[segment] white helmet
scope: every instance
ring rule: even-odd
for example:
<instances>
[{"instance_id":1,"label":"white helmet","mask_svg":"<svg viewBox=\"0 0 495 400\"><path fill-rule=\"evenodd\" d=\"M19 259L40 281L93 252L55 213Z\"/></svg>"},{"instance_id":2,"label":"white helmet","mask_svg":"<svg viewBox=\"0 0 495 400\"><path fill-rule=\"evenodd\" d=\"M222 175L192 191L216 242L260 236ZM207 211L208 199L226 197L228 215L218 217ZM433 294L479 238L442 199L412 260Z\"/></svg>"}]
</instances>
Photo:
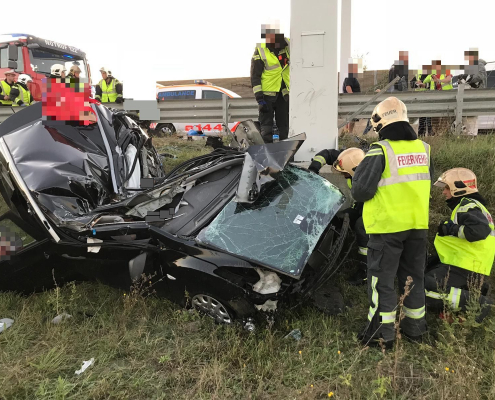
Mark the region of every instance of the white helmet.
<instances>
[{"instance_id":1,"label":"white helmet","mask_svg":"<svg viewBox=\"0 0 495 400\"><path fill-rule=\"evenodd\" d=\"M349 174L350 176L354 176L354 173L357 167L365 157L364 151L358 148L351 147L347 149L340 153L337 159L333 165L333 167L336 171Z\"/></svg>"},{"instance_id":2,"label":"white helmet","mask_svg":"<svg viewBox=\"0 0 495 400\"><path fill-rule=\"evenodd\" d=\"M18 78L18 82L23 84L26 85L27 85L27 82L32 81L33 81L30 75L25 74L21 74Z\"/></svg>"},{"instance_id":3,"label":"white helmet","mask_svg":"<svg viewBox=\"0 0 495 400\"><path fill-rule=\"evenodd\" d=\"M51 74L57 76L61 77L62 73L66 71L66 68L61 64L55 64L51 66Z\"/></svg>"},{"instance_id":4,"label":"white helmet","mask_svg":"<svg viewBox=\"0 0 495 400\"><path fill-rule=\"evenodd\" d=\"M392 123L402 121L409 122L407 115L407 109L404 103L400 100L395 97L388 97L388 98L379 103L375 108L372 113L371 122L375 132L379 133L378 132L386 126Z\"/></svg>"},{"instance_id":5,"label":"white helmet","mask_svg":"<svg viewBox=\"0 0 495 400\"><path fill-rule=\"evenodd\" d=\"M462 196L469 194L478 192L477 185L477 179L475 174L471 170L464 168L453 168L443 173L434 184L434 186L442 188L448 186L453 197L457 197Z\"/></svg>"},{"instance_id":6,"label":"white helmet","mask_svg":"<svg viewBox=\"0 0 495 400\"><path fill-rule=\"evenodd\" d=\"M112 72L107 68L105 67L103 67L98 71L107 73L108 76L112 76Z\"/></svg>"}]
</instances>

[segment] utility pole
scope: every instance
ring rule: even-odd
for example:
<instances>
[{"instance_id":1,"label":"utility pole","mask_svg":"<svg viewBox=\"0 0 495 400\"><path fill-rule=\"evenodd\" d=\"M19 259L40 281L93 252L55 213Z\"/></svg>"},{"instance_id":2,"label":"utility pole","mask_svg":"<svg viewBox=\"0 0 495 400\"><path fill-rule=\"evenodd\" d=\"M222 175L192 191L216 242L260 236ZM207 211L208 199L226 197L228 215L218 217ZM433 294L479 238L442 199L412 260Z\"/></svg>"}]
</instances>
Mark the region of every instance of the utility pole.
<instances>
[{"instance_id":1,"label":"utility pole","mask_svg":"<svg viewBox=\"0 0 495 400\"><path fill-rule=\"evenodd\" d=\"M338 131L337 127L338 109L338 4L338 0L291 0L291 57L290 120L289 136L293 136L306 131L307 139L295 156L295 161L308 161L319 151L325 148L337 148Z\"/></svg>"},{"instance_id":2,"label":"utility pole","mask_svg":"<svg viewBox=\"0 0 495 400\"><path fill-rule=\"evenodd\" d=\"M339 91L342 91L342 87L344 80L348 75L348 59L351 58L351 14L352 0L341 0L341 16L340 21L341 21L340 44L340 68Z\"/></svg>"}]
</instances>

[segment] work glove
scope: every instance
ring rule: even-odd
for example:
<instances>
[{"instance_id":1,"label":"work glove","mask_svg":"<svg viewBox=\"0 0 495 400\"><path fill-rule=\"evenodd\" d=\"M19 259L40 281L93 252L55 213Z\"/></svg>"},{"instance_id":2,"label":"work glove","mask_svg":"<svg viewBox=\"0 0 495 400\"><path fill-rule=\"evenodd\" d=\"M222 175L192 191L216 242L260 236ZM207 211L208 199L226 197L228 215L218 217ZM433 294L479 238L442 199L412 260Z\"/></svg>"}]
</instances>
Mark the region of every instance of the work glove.
<instances>
[{"instance_id":1,"label":"work glove","mask_svg":"<svg viewBox=\"0 0 495 400\"><path fill-rule=\"evenodd\" d=\"M268 113L269 111L268 105L266 101L264 100L259 100L258 103L258 108L259 112L264 113Z\"/></svg>"},{"instance_id":2,"label":"work glove","mask_svg":"<svg viewBox=\"0 0 495 400\"><path fill-rule=\"evenodd\" d=\"M458 225L456 224L451 220L445 220L439 224L438 231L438 235L443 237L444 236L455 236L457 235Z\"/></svg>"},{"instance_id":3,"label":"work glove","mask_svg":"<svg viewBox=\"0 0 495 400\"><path fill-rule=\"evenodd\" d=\"M287 102L289 102L289 94L287 94L283 96L284 100Z\"/></svg>"},{"instance_id":4,"label":"work glove","mask_svg":"<svg viewBox=\"0 0 495 400\"><path fill-rule=\"evenodd\" d=\"M117 97L116 102L118 104L122 104L124 101L123 97Z\"/></svg>"}]
</instances>

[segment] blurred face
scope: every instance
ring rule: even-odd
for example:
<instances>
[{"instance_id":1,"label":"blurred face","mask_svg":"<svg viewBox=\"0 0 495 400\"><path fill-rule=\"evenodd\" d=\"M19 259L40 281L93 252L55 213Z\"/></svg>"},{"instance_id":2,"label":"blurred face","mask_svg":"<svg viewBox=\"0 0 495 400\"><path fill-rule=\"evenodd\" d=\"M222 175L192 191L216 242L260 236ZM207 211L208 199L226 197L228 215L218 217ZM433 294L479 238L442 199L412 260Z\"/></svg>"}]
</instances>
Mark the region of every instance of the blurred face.
<instances>
[{"instance_id":1,"label":"blurred face","mask_svg":"<svg viewBox=\"0 0 495 400\"><path fill-rule=\"evenodd\" d=\"M61 74L61 78L66 78L66 71L62 71Z\"/></svg>"},{"instance_id":2,"label":"blurred face","mask_svg":"<svg viewBox=\"0 0 495 400\"><path fill-rule=\"evenodd\" d=\"M475 65L475 59L476 61L478 57L474 55L466 53L465 54L465 59L468 61L469 65Z\"/></svg>"},{"instance_id":3,"label":"blurred face","mask_svg":"<svg viewBox=\"0 0 495 400\"><path fill-rule=\"evenodd\" d=\"M266 36L266 43L275 43L276 39L276 37L275 33L267 33Z\"/></svg>"},{"instance_id":4,"label":"blurred face","mask_svg":"<svg viewBox=\"0 0 495 400\"><path fill-rule=\"evenodd\" d=\"M446 185L443 190L442 193L442 194L445 198L447 200L451 199L453 197L450 190L449 186Z\"/></svg>"},{"instance_id":5,"label":"blurred face","mask_svg":"<svg viewBox=\"0 0 495 400\"><path fill-rule=\"evenodd\" d=\"M108 76L106 72L102 71L101 70L101 74L103 79L107 79Z\"/></svg>"},{"instance_id":6,"label":"blurred face","mask_svg":"<svg viewBox=\"0 0 495 400\"><path fill-rule=\"evenodd\" d=\"M13 83L15 78L15 74L7 74L5 75L6 81L10 84L12 84Z\"/></svg>"},{"instance_id":7,"label":"blurred face","mask_svg":"<svg viewBox=\"0 0 495 400\"><path fill-rule=\"evenodd\" d=\"M74 71L74 76L77 78L79 78L80 75L80 71L76 71L78 70Z\"/></svg>"},{"instance_id":8,"label":"blurred face","mask_svg":"<svg viewBox=\"0 0 495 400\"><path fill-rule=\"evenodd\" d=\"M358 73L358 64L350 64L349 63L348 68L349 73L356 74Z\"/></svg>"},{"instance_id":9,"label":"blurred face","mask_svg":"<svg viewBox=\"0 0 495 400\"><path fill-rule=\"evenodd\" d=\"M406 51L400 51L399 56L399 60L404 61L404 64L408 64L408 52Z\"/></svg>"}]
</instances>

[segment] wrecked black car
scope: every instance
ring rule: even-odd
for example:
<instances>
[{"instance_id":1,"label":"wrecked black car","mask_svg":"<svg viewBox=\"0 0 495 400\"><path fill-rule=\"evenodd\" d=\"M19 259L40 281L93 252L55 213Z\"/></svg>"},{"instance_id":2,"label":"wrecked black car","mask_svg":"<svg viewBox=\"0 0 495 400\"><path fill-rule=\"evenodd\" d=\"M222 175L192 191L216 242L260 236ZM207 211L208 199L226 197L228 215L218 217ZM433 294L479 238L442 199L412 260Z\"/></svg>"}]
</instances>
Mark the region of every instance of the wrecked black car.
<instances>
[{"instance_id":1,"label":"wrecked black car","mask_svg":"<svg viewBox=\"0 0 495 400\"><path fill-rule=\"evenodd\" d=\"M263 144L258 132L249 131L249 125L237 129L233 149L218 149L209 154L189 160L165 174L160 158L149 137L126 112L111 110L101 105L92 105L98 122L87 126L63 125L42 120L40 102L17 112L0 125L0 191L6 203L0 221L2 229L15 233L23 242L14 253L0 256L0 290L12 290L30 293L72 280L99 280L111 285L127 289L136 281L147 279L156 293L182 305L190 305L226 324L236 319L245 321L261 312L271 312L287 303L321 298L319 291L339 267L348 228L348 219L337 221L336 215L344 201L342 193L326 180L288 162L304 141L303 135L273 144Z\"/></svg>"}]
</instances>

